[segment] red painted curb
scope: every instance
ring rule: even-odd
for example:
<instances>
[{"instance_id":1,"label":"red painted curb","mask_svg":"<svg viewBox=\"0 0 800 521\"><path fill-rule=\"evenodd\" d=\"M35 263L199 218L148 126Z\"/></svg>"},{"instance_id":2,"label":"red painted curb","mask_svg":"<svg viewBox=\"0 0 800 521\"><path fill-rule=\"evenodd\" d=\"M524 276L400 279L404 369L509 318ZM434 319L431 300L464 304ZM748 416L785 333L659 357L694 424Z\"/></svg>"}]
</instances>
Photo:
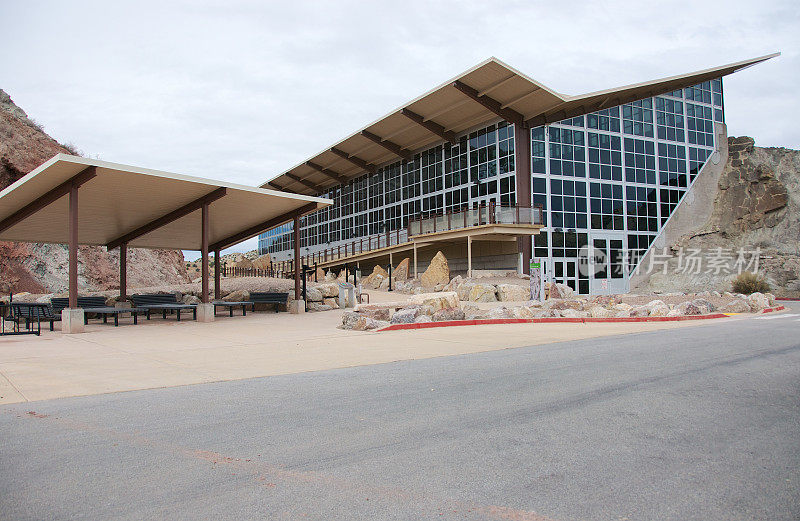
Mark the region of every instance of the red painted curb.
<instances>
[{"instance_id":1,"label":"red painted curb","mask_svg":"<svg viewBox=\"0 0 800 521\"><path fill-rule=\"evenodd\" d=\"M783 306L776 306L778 307L770 308L766 308L759 313L767 313L779 311L783 310L786 308Z\"/></svg>"},{"instance_id":2,"label":"red painted curb","mask_svg":"<svg viewBox=\"0 0 800 521\"><path fill-rule=\"evenodd\" d=\"M624 317L602 318L574 318L556 317L532 319L479 319L455 321L430 322L401 324L394 324L378 330L377 332L459 326L501 324L540 323L608 323L643 322L664 322L698 320L702 320L722 318L727 318L728 315L718 313L709 315L668 317Z\"/></svg>"}]
</instances>

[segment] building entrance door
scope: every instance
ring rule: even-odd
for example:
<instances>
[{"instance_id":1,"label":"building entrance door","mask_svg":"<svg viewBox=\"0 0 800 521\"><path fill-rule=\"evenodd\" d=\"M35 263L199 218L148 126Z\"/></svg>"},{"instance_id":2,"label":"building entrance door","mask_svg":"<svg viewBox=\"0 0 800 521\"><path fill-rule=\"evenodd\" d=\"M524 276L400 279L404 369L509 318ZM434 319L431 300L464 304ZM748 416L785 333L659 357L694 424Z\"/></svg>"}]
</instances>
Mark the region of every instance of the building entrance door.
<instances>
[{"instance_id":1,"label":"building entrance door","mask_svg":"<svg viewBox=\"0 0 800 521\"><path fill-rule=\"evenodd\" d=\"M599 232L591 234L588 258L588 269L590 277L590 288L591 294L605 295L610 294L627 293L629 289L629 281L626 251L625 236L622 232Z\"/></svg>"}]
</instances>

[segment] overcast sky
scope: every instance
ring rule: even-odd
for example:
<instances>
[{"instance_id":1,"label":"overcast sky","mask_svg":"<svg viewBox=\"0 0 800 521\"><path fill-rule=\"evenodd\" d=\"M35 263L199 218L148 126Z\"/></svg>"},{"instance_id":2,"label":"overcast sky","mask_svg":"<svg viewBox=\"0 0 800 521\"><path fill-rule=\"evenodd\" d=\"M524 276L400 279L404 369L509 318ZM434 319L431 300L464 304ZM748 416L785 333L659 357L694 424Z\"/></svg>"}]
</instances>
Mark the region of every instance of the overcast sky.
<instances>
[{"instance_id":1,"label":"overcast sky","mask_svg":"<svg viewBox=\"0 0 800 521\"><path fill-rule=\"evenodd\" d=\"M725 78L724 89L729 135L753 135L758 145L800 148L800 104L796 90L800 80L800 12L795 1L584 2L482 1L439 2L407 0L400 2L354 1L321 2L291 1L62 1L0 0L0 86L56 140L73 144L89 157L253 185L264 182L413 98L492 55L561 93L577 94L701 69L779 51L783 56ZM255 249L255 238L240 245L239 250Z\"/></svg>"}]
</instances>

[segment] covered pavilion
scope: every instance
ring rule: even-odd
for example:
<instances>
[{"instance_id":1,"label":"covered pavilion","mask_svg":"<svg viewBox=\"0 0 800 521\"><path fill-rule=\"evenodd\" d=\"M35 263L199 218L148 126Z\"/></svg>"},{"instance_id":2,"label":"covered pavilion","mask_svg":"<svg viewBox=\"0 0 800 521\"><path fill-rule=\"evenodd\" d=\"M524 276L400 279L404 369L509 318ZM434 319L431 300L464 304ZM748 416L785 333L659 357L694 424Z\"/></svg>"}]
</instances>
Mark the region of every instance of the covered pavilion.
<instances>
[{"instance_id":1,"label":"covered pavilion","mask_svg":"<svg viewBox=\"0 0 800 521\"><path fill-rule=\"evenodd\" d=\"M69 308L63 313L62 332L79 332L83 330L83 312L77 307L78 285L78 245L105 246L109 249L120 248L120 296L126 297L127 247L200 250L202 259L202 302L198 307L198 320L212 321L215 313L209 295L209 251L213 251L218 267L220 251L286 222L293 221L297 233L301 216L333 203L328 199L247 186L63 154L59 154L0 192L0 240L25 242L69 244ZM295 301L300 299L300 271L295 269ZM220 299L220 271L216 268L214 295ZM299 241L295 239L295 259L299 259Z\"/></svg>"}]
</instances>

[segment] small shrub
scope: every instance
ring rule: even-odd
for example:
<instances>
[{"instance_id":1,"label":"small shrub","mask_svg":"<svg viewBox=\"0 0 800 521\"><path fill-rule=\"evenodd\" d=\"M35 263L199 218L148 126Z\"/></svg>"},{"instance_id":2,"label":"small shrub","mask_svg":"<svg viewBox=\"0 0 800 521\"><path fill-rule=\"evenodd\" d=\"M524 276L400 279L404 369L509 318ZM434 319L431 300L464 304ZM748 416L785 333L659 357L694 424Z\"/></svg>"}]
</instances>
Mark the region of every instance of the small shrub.
<instances>
[{"instance_id":1,"label":"small shrub","mask_svg":"<svg viewBox=\"0 0 800 521\"><path fill-rule=\"evenodd\" d=\"M756 292L765 293L769 292L771 288L763 275L750 272L742 272L733 280L732 285L733 292L748 295Z\"/></svg>"}]
</instances>

